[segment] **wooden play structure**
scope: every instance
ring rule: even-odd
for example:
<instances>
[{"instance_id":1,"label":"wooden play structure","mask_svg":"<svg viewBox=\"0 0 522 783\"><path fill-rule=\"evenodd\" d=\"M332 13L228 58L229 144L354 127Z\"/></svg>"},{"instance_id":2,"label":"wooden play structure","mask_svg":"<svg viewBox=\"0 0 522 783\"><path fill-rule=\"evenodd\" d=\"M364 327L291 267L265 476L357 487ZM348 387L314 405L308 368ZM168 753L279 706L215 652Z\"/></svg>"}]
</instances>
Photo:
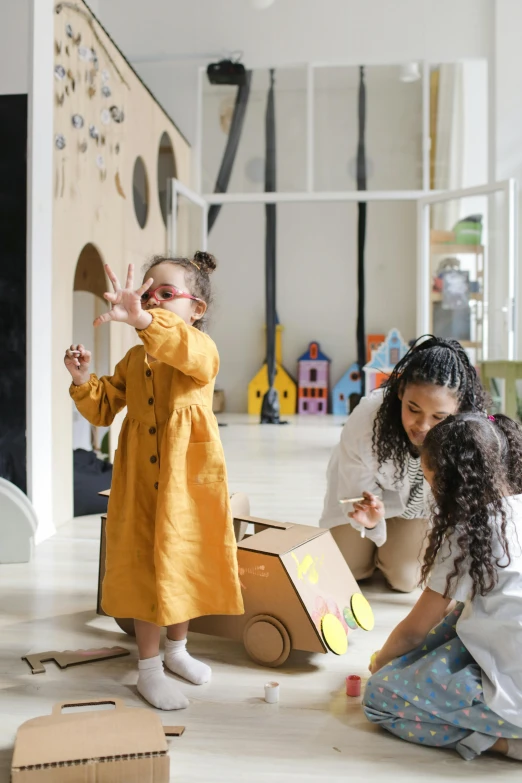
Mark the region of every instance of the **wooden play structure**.
<instances>
[{"instance_id":1,"label":"wooden play structure","mask_svg":"<svg viewBox=\"0 0 522 783\"><path fill-rule=\"evenodd\" d=\"M282 363L282 336L283 326L279 324L276 327L276 354L276 372L274 385L279 395L281 415L292 415L296 413L297 397L297 385L295 380L285 368ZM267 365L265 361L260 369L248 384L248 414L260 416L263 399L269 387L268 380Z\"/></svg>"},{"instance_id":2,"label":"wooden play structure","mask_svg":"<svg viewBox=\"0 0 522 783\"><path fill-rule=\"evenodd\" d=\"M174 177L190 187L190 145L138 76L88 7L81 1L57 3L55 7L53 253L53 300L48 307L53 314L53 377L54 521L59 524L71 518L73 506L72 453L72 415L63 415L71 409L67 380L61 360L65 349L73 340L73 290L94 293L101 309L106 307L101 297L107 288L103 264L108 262L119 276L123 277L128 264L134 263L138 271L150 255L167 251L167 202L168 180ZM102 327L109 333L109 362L111 369L136 342L133 330L117 323ZM117 418L111 430L111 454L114 449L121 419Z\"/></svg>"},{"instance_id":3,"label":"wooden play structure","mask_svg":"<svg viewBox=\"0 0 522 783\"><path fill-rule=\"evenodd\" d=\"M329 531L310 526L266 520L250 516L250 505L246 495L239 493L231 497L231 507L238 546L238 561L245 611L243 616L209 616L192 620L189 628L193 631L242 641L249 656L258 664L275 667L284 664L293 649L311 652L344 654L347 649L349 635L358 628L373 630L373 615L339 549ZM103 579L105 558L105 518L102 516L98 601L98 614L104 614L101 605L101 587ZM134 635L133 620L117 618L116 622L127 633ZM254 534L246 535L249 524L254 526Z\"/></svg>"}]
</instances>

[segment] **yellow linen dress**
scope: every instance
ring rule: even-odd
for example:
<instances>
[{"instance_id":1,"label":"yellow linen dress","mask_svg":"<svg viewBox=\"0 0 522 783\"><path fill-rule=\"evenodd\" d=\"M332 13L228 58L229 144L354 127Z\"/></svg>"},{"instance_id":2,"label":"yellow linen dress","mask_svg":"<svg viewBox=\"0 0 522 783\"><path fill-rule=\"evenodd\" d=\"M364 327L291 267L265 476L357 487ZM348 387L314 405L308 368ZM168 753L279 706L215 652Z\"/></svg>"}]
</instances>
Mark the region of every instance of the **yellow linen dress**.
<instances>
[{"instance_id":1,"label":"yellow linen dress","mask_svg":"<svg viewBox=\"0 0 522 783\"><path fill-rule=\"evenodd\" d=\"M71 386L70 393L80 413L95 426L108 426L120 410L127 406L116 453L108 508L106 569L102 594L102 605L105 612L113 617L129 617L164 626L211 614L242 614L244 610L238 576L237 551L229 502L225 460L216 419L212 410L214 381L219 368L219 356L215 345L209 336L187 324L174 313L159 308L151 311L152 323L138 334L144 345L133 347L118 364L112 377L92 378L81 386ZM158 361L148 364L147 353Z\"/></svg>"}]
</instances>

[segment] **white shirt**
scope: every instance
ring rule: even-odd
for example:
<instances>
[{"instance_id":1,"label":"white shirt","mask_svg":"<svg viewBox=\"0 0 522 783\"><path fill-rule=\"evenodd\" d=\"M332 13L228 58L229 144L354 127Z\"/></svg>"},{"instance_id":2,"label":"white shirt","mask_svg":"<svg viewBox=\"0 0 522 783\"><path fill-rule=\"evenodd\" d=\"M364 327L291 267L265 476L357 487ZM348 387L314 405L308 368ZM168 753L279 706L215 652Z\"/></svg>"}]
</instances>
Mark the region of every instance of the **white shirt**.
<instances>
[{"instance_id":1,"label":"white shirt","mask_svg":"<svg viewBox=\"0 0 522 783\"><path fill-rule=\"evenodd\" d=\"M408 456L403 479L397 480L397 465L389 459L380 467L372 446L374 420L383 400L383 390L379 389L363 399L351 414L343 428L339 445L334 450L327 469L327 487L320 527L329 528L349 522L357 531L363 528L346 515L353 509L338 502L342 498L361 497L363 492L369 492L381 498L384 504L386 517L420 518L427 517L429 487L422 477L419 458ZM365 529L366 536L378 546L382 546L386 540L386 521L382 520L374 529Z\"/></svg>"},{"instance_id":2,"label":"white shirt","mask_svg":"<svg viewBox=\"0 0 522 783\"><path fill-rule=\"evenodd\" d=\"M506 498L506 508L508 523L506 533L512 563L507 564L507 558L502 556L502 549L499 539L495 537L493 548L493 558L500 558L500 564L507 567L498 569L499 582L485 597L477 596L468 602L457 624L457 633L460 639L482 670L482 682L486 704L504 720L522 727L522 547L522 495ZM451 539L444 542L434 564L428 585L433 590L443 595L445 591L447 575L453 572L453 561L460 548L454 542L450 553ZM450 589L450 597L458 601L466 601L471 593L472 581L463 562L463 576ZM498 521L493 517L490 522L498 531Z\"/></svg>"}]
</instances>

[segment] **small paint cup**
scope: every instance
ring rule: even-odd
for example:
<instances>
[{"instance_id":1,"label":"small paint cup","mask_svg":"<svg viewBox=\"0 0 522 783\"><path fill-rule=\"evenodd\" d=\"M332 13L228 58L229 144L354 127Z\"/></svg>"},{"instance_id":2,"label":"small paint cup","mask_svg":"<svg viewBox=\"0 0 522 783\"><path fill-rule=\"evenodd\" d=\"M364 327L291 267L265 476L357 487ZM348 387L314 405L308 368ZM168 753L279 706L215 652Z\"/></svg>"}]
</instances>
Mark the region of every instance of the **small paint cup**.
<instances>
[{"instance_id":1,"label":"small paint cup","mask_svg":"<svg viewBox=\"0 0 522 783\"><path fill-rule=\"evenodd\" d=\"M265 701L270 704L279 703L279 692L280 688L279 683L275 682L269 682L265 684Z\"/></svg>"},{"instance_id":2,"label":"small paint cup","mask_svg":"<svg viewBox=\"0 0 522 783\"><path fill-rule=\"evenodd\" d=\"M349 675L346 679L346 692L347 696L353 697L357 697L361 695L361 678L357 675Z\"/></svg>"}]
</instances>

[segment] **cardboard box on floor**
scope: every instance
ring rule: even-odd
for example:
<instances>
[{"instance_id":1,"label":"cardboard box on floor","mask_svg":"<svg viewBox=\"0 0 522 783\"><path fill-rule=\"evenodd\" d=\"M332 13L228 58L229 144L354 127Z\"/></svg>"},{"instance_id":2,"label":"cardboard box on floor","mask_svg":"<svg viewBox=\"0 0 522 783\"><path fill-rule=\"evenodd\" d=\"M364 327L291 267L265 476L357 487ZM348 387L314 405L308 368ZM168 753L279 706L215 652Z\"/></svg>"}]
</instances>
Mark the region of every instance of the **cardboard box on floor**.
<instances>
[{"instance_id":1,"label":"cardboard box on floor","mask_svg":"<svg viewBox=\"0 0 522 783\"><path fill-rule=\"evenodd\" d=\"M183 727L163 727L160 718L152 710L126 707L119 699L108 699L103 701L75 702L54 705L52 714L27 721L19 728L16 739L11 772L11 783L146 783L168 783L170 776L170 764L166 734L183 734ZM78 712L63 714L63 707L114 704L115 709Z\"/></svg>"},{"instance_id":2,"label":"cardboard box on floor","mask_svg":"<svg viewBox=\"0 0 522 783\"><path fill-rule=\"evenodd\" d=\"M316 527L251 518L248 497L241 492L232 496L231 505L238 547L238 562L245 612L242 616L206 616L191 621L189 630L242 641L251 659L263 665L279 666L287 659L292 649L326 654L328 650L322 631L322 618L327 614L334 614L348 634L357 628L351 609L351 599L360 589L330 532ZM104 538L105 522L103 518L101 539L98 611L102 613L100 600L104 569ZM133 621L117 617L118 624L128 633L133 633ZM245 533L249 524L254 524L255 534L246 537Z\"/></svg>"}]
</instances>

